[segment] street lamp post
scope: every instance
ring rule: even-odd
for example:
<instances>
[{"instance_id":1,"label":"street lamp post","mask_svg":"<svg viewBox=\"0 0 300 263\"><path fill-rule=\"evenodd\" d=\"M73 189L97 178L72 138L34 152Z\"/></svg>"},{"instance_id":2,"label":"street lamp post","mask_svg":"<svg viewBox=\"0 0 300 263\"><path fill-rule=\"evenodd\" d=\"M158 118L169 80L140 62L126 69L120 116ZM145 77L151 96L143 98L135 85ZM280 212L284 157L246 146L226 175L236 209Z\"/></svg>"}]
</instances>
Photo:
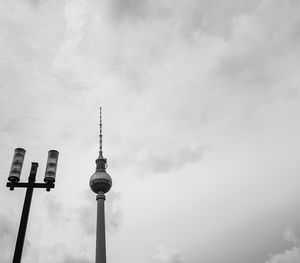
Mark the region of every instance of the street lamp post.
<instances>
[{"instance_id":1,"label":"street lamp post","mask_svg":"<svg viewBox=\"0 0 300 263\"><path fill-rule=\"evenodd\" d=\"M32 196L34 188L46 188L46 192L55 187L54 186L58 157L59 153L55 150L50 150L48 153L48 157L45 175L44 179L44 183L35 183L38 163L32 162L30 173L27 183L19 182L24 159L26 151L21 148L16 148L14 154L9 176L8 179L9 181L6 186L10 188L10 190L14 190L15 187L26 188L26 193L19 228L13 259L13 263L20 263L22 254L26 231Z\"/></svg>"}]
</instances>

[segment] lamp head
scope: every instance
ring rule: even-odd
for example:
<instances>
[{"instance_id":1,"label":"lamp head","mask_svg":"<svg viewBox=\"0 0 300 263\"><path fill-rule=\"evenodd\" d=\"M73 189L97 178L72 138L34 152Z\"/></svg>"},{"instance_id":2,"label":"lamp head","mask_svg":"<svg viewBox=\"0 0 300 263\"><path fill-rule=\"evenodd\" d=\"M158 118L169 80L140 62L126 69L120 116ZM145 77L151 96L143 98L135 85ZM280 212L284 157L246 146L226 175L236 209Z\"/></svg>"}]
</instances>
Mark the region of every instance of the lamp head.
<instances>
[{"instance_id":1,"label":"lamp head","mask_svg":"<svg viewBox=\"0 0 300 263\"><path fill-rule=\"evenodd\" d=\"M55 150L51 150L48 152L48 156L46 168L44 180L44 182L49 183L54 183L55 181L56 172L58 159L59 152Z\"/></svg>"},{"instance_id":2,"label":"lamp head","mask_svg":"<svg viewBox=\"0 0 300 263\"><path fill-rule=\"evenodd\" d=\"M20 176L24 160L26 151L22 148L16 148L14 152L14 154L12 163L8 179L10 182L15 183L19 182L20 178Z\"/></svg>"}]
</instances>

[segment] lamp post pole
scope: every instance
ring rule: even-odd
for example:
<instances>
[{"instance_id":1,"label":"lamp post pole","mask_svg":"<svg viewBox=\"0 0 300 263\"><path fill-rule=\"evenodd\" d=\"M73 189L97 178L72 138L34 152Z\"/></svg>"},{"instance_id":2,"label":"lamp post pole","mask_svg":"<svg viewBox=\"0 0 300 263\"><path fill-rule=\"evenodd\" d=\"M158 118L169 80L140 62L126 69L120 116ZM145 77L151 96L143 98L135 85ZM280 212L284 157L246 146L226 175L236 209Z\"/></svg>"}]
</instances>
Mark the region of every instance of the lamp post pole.
<instances>
[{"instance_id":1,"label":"lamp post pole","mask_svg":"<svg viewBox=\"0 0 300 263\"><path fill-rule=\"evenodd\" d=\"M28 184L27 188L23 207L20 224L16 243L14 255L13 259L13 263L17 263L21 262L21 259L23 248L27 225L28 219L31 203L36 175L38 164L39 163L32 163L31 168L30 174L28 180Z\"/></svg>"},{"instance_id":2,"label":"lamp post pole","mask_svg":"<svg viewBox=\"0 0 300 263\"><path fill-rule=\"evenodd\" d=\"M57 164L58 152L54 150L48 152L48 158L45 177L45 183L35 183L38 163L32 161L30 173L27 183L19 183L19 179L22 167L25 154L25 150L20 148L15 149L15 153L10 173L7 184L6 186L10 188L11 192L15 188L26 188L26 193L20 222L13 260L13 263L20 263L22 255L24 243L28 220L32 197L34 188L46 188L46 191L50 191L50 189L55 187L54 183L55 181L55 175Z\"/></svg>"}]
</instances>

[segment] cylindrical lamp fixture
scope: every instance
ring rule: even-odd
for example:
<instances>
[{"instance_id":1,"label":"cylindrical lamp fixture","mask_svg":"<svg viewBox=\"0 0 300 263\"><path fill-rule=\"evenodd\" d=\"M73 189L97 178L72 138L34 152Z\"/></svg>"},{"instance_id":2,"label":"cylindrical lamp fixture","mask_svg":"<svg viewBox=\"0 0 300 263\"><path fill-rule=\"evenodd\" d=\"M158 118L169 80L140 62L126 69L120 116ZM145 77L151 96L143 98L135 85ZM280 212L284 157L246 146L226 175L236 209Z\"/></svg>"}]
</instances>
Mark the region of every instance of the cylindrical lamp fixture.
<instances>
[{"instance_id":1,"label":"cylindrical lamp fixture","mask_svg":"<svg viewBox=\"0 0 300 263\"><path fill-rule=\"evenodd\" d=\"M24 160L26 151L22 148L16 148L14 154L12 163L8 179L11 182L19 182L20 178L20 176Z\"/></svg>"},{"instance_id":2,"label":"cylindrical lamp fixture","mask_svg":"<svg viewBox=\"0 0 300 263\"><path fill-rule=\"evenodd\" d=\"M16 148L15 151L9 174L8 178L8 182L9 181L13 183L16 183L20 181L20 177L22 169L26 151L22 148Z\"/></svg>"},{"instance_id":3,"label":"cylindrical lamp fixture","mask_svg":"<svg viewBox=\"0 0 300 263\"><path fill-rule=\"evenodd\" d=\"M55 181L56 172L58 159L59 152L55 150L51 150L48 152L48 156L46 168L44 180L44 182L49 183L54 183Z\"/></svg>"}]
</instances>

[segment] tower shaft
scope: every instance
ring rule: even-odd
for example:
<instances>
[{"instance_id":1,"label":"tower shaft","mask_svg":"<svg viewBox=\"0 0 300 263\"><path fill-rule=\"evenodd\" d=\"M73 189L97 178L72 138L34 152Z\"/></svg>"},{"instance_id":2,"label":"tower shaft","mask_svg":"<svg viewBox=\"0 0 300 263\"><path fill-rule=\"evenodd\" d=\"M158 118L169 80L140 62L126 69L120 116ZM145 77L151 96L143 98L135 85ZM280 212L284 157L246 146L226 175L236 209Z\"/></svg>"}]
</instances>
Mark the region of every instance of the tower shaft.
<instances>
[{"instance_id":1,"label":"tower shaft","mask_svg":"<svg viewBox=\"0 0 300 263\"><path fill-rule=\"evenodd\" d=\"M97 221L96 240L96 263L106 263L106 251L105 232L105 211L104 207L105 197L104 193L100 192L101 193L98 193L96 197L97 203Z\"/></svg>"}]
</instances>

